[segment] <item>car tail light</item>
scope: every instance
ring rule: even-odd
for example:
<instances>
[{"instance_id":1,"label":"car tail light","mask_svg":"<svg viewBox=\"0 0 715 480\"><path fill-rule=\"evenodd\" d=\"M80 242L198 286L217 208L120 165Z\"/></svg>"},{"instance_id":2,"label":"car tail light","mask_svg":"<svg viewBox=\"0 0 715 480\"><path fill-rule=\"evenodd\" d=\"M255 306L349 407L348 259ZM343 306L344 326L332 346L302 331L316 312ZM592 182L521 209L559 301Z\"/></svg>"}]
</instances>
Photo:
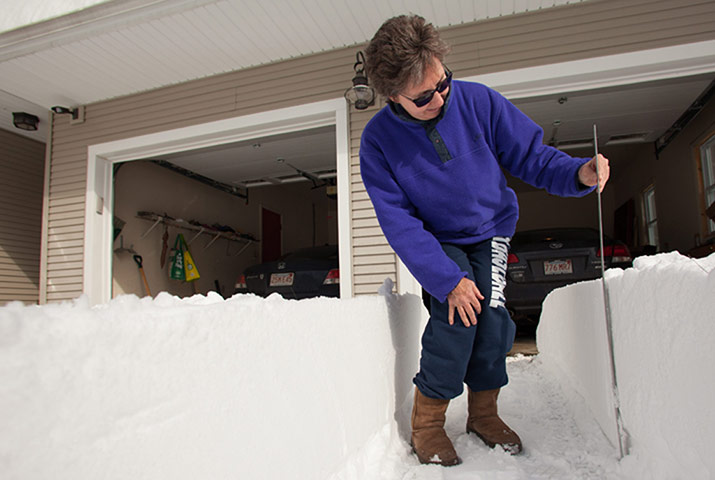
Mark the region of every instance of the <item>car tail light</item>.
<instances>
[{"instance_id":1,"label":"car tail light","mask_svg":"<svg viewBox=\"0 0 715 480\"><path fill-rule=\"evenodd\" d=\"M611 261L616 263L627 262L631 261L630 253L627 247L623 245L616 245L614 246L610 245L604 247L604 257L611 257ZM599 249L596 256L601 257L601 250Z\"/></svg>"},{"instance_id":2,"label":"car tail light","mask_svg":"<svg viewBox=\"0 0 715 480\"><path fill-rule=\"evenodd\" d=\"M247 289L247 286L246 279L245 275L241 275L236 282L235 287L235 289Z\"/></svg>"},{"instance_id":3,"label":"car tail light","mask_svg":"<svg viewBox=\"0 0 715 480\"><path fill-rule=\"evenodd\" d=\"M507 261L508 265L509 264L519 263L520 260L519 260L518 256L512 253L509 253Z\"/></svg>"},{"instance_id":4,"label":"car tail light","mask_svg":"<svg viewBox=\"0 0 715 480\"><path fill-rule=\"evenodd\" d=\"M338 284L340 283L340 278L339 269L333 269L329 271L324 280L323 285L327 285Z\"/></svg>"}]
</instances>

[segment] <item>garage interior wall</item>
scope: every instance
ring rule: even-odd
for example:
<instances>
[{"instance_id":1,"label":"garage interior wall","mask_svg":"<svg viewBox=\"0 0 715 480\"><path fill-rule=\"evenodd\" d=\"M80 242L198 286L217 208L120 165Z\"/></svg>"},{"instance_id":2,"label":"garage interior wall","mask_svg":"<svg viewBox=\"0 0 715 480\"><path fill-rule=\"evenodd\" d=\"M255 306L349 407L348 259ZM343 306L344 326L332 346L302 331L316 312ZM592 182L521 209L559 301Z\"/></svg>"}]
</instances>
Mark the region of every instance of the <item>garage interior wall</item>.
<instances>
[{"instance_id":1,"label":"garage interior wall","mask_svg":"<svg viewBox=\"0 0 715 480\"><path fill-rule=\"evenodd\" d=\"M645 239L641 205L639 196L650 184L655 186L656 208L661 251L677 250L685 254L697 244L696 234L702 243L708 238L703 224L705 216L702 191L702 178L700 177L697 152L701 143L715 133L715 98L712 97L700 112L673 140L656 158L653 145L644 145L632 147L626 150L627 157L626 166L614 183L617 207L631 198L635 200L640 239Z\"/></svg>"},{"instance_id":2,"label":"garage interior wall","mask_svg":"<svg viewBox=\"0 0 715 480\"><path fill-rule=\"evenodd\" d=\"M552 195L542 191L517 192L519 204L519 220L517 226L517 231L547 228L582 227L598 229L598 209L596 195L590 195L580 198L564 198ZM611 197L610 192L604 191L602 201L604 210L611 211L609 199ZM604 225L604 233L609 235L613 233L610 225Z\"/></svg>"},{"instance_id":3,"label":"garage interior wall","mask_svg":"<svg viewBox=\"0 0 715 480\"><path fill-rule=\"evenodd\" d=\"M49 192L49 214L48 265L55 267L47 270L47 296L40 301L52 301L73 298L82 293L82 235L64 234L60 228L83 226L86 177L87 147L94 144L285 107L342 97L352 77L355 52L364 46L358 46L316 54L181 84L86 106L84 124L70 125L67 117L55 117ZM712 39L715 22L715 8L712 2L704 0L658 1L632 0L603 0L504 17L443 29L443 38L453 46L447 61L457 78L519 68L688 43ZM380 104L362 112L351 111L351 159L352 185L351 212L354 294L373 294L388 275L396 280L397 265L394 254L380 233L359 178L358 140L360 131ZM64 206L61 217L55 212L58 205Z\"/></svg>"},{"instance_id":4,"label":"garage interior wall","mask_svg":"<svg viewBox=\"0 0 715 480\"><path fill-rule=\"evenodd\" d=\"M0 306L12 301L21 301L25 303L37 303L39 298L40 248L42 222L42 208L44 181L45 144L5 130L0 129L0 206L0 285Z\"/></svg>"},{"instance_id":5,"label":"garage interior wall","mask_svg":"<svg viewBox=\"0 0 715 480\"><path fill-rule=\"evenodd\" d=\"M168 279L168 255L163 269L160 260L163 245L164 225L160 224L149 231L154 222L136 217L138 211L148 211L186 221L194 220L205 225L224 225L260 239L260 209L264 207L280 214L283 220L283 253L303 248L337 242L336 201L328 198L324 189L313 189L310 182L252 188L249 193L249 201L221 191L152 163L144 161L125 162L116 173L114 215L126 223L114 243L113 268L113 296L124 294L146 295L140 273L131 253L119 248L132 249L141 255L144 270L152 295L164 290L173 295L184 296L216 290L215 284L218 280L220 293L229 298L233 294L235 282L245 268L260 262L260 244L221 238L212 243L213 235L205 234L169 226L168 250L173 247L177 234L182 233L187 242L192 242L189 248L201 277L192 283ZM315 207L316 226L312 225Z\"/></svg>"},{"instance_id":6,"label":"garage interior wall","mask_svg":"<svg viewBox=\"0 0 715 480\"><path fill-rule=\"evenodd\" d=\"M656 157L654 143L646 143L617 146L604 146L599 150L616 166L611 181L603 194L604 212L613 212L628 201L633 201L635 209L634 239L628 246L636 253L640 252L647 243L641 196L648 186L654 185L656 193L656 207L661 251L677 250L687 254L697 243L706 241L709 237L703 227L705 215L697 151L699 146L711 135L715 134L715 99L711 98L698 115L679 132L668 146ZM517 230L536 228L572 226L597 228L597 203L593 195L578 199L563 199L529 188L520 190L521 184L516 186L520 204L520 218ZM611 236L615 235L615 225L612 213L604 219L604 232ZM585 157L594 155L591 149L569 150L570 155ZM548 220L544 224L544 211L549 211Z\"/></svg>"}]
</instances>

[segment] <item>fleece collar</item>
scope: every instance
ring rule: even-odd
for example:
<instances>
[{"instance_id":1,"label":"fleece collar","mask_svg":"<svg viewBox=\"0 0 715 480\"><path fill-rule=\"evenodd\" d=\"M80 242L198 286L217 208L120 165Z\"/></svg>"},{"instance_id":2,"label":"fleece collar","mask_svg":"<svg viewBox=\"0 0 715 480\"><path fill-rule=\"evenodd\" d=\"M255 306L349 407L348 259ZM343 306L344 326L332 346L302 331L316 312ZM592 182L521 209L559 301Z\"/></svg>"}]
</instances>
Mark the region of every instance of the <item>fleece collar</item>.
<instances>
[{"instance_id":1,"label":"fleece collar","mask_svg":"<svg viewBox=\"0 0 715 480\"><path fill-rule=\"evenodd\" d=\"M404 121L420 125L426 128L433 127L443 118L448 107L450 98L455 84L452 82L448 93L445 98L445 102L438 116L430 120L420 120L413 117L398 103L388 100L388 105L390 106L390 110L399 118Z\"/></svg>"}]
</instances>

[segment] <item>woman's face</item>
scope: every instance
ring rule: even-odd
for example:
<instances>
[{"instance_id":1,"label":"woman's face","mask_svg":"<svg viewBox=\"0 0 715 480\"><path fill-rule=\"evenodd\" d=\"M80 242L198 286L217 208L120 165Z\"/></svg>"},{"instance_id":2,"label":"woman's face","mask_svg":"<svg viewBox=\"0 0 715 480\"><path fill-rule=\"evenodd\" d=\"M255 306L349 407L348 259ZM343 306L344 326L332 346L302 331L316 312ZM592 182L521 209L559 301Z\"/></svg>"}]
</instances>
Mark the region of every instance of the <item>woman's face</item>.
<instances>
[{"instance_id":1,"label":"woman's face","mask_svg":"<svg viewBox=\"0 0 715 480\"><path fill-rule=\"evenodd\" d=\"M439 115L447 95L449 91L449 87L440 93L435 91L436 87L445 79L447 74L441 62L435 58L432 63L427 69L421 83L408 86L405 90L396 96L391 96L390 100L401 105L410 115L416 119L425 121L434 119ZM434 93L430 102L422 107L417 107L411 99L416 99L429 92Z\"/></svg>"}]
</instances>

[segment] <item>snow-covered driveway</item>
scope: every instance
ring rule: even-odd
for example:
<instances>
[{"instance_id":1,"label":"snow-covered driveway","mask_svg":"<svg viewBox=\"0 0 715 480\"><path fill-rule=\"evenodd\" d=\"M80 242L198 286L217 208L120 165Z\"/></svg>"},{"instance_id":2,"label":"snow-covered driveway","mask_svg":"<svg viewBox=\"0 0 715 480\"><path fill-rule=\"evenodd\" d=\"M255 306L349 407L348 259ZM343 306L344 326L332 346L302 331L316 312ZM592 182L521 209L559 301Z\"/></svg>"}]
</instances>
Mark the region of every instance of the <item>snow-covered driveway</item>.
<instances>
[{"instance_id":1,"label":"snow-covered driveway","mask_svg":"<svg viewBox=\"0 0 715 480\"><path fill-rule=\"evenodd\" d=\"M518 356L508 359L510 383L500 394L500 415L521 435L525 450L521 455L511 456L499 448L492 450L475 436L465 434L466 415L466 393L452 401L448 410L446 429L464 463L450 468L420 465L404 438L409 412L409 401L400 412L400 427L392 426L380 432L365 447L334 479L357 480L375 479L388 480L481 480L591 479L595 480L624 478L618 472L617 450L609 443L575 392L566 392L554 377L559 372L550 372L537 356Z\"/></svg>"}]
</instances>

